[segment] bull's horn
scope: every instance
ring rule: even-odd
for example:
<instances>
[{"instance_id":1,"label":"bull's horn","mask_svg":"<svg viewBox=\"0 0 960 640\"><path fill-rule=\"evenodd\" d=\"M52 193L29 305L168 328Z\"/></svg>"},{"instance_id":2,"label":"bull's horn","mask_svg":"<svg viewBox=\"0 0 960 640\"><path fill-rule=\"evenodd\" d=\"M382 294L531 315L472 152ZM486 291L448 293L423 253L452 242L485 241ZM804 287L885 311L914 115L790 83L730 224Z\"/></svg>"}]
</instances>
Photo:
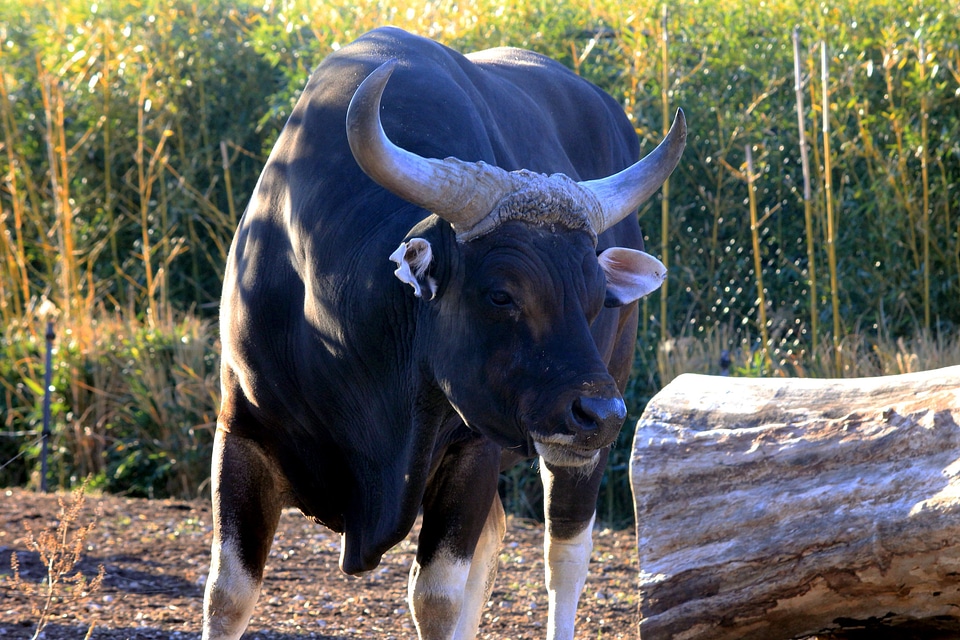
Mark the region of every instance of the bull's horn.
<instances>
[{"instance_id":1,"label":"bull's horn","mask_svg":"<svg viewBox=\"0 0 960 640\"><path fill-rule=\"evenodd\" d=\"M641 160L620 172L606 178L580 182L579 184L593 193L601 204L602 220L592 221L598 235L632 213L658 189L665 182L679 162L686 140L686 125L683 110L678 110L674 121L667 135L653 151Z\"/></svg>"},{"instance_id":2,"label":"bull's horn","mask_svg":"<svg viewBox=\"0 0 960 640\"><path fill-rule=\"evenodd\" d=\"M514 178L505 170L483 163L464 162L455 158L437 159L423 157L394 145L384 133L380 116L380 102L388 80L399 63L395 58L378 67L359 86L348 107L346 123L348 140L353 156L364 172L380 185L407 201L422 207L448 221L458 233L470 228L487 215L501 198L516 188Z\"/></svg>"}]
</instances>

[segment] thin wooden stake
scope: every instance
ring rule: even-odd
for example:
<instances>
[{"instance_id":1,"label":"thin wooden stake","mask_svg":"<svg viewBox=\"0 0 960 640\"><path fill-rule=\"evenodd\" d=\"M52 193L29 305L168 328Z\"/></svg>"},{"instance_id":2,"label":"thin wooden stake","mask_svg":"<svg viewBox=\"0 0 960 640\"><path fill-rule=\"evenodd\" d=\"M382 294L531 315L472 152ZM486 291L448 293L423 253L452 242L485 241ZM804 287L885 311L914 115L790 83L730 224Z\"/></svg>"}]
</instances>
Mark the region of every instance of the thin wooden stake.
<instances>
[{"instance_id":1,"label":"thin wooden stake","mask_svg":"<svg viewBox=\"0 0 960 640\"><path fill-rule=\"evenodd\" d=\"M45 334L46 344L44 381L43 423L41 435L41 458L40 489L42 493L46 493L48 489L48 443L51 433L52 353L55 336L53 321L48 321Z\"/></svg>"}]
</instances>

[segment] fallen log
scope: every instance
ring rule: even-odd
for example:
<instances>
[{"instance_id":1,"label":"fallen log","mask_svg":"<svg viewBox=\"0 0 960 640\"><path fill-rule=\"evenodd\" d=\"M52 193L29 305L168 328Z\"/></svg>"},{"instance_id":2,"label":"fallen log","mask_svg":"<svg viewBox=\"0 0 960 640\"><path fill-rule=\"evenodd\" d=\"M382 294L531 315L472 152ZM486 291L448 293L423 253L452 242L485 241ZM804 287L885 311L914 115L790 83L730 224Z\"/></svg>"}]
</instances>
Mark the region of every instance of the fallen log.
<instances>
[{"instance_id":1,"label":"fallen log","mask_svg":"<svg viewBox=\"0 0 960 640\"><path fill-rule=\"evenodd\" d=\"M636 506L640 577L640 633L642 640L777 640L828 633L867 625L928 624L960 638L960 385L960 366L933 371L888 377L837 380L732 378L685 374L674 380L651 400L638 424L631 461L631 476Z\"/></svg>"}]
</instances>

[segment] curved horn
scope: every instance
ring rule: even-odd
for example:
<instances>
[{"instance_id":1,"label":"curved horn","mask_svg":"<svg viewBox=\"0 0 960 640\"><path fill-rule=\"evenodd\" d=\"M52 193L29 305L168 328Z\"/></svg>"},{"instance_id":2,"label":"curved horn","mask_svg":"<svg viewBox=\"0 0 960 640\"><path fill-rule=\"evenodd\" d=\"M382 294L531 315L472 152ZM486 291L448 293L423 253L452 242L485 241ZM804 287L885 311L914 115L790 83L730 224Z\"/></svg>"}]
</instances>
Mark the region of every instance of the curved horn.
<instances>
[{"instance_id":1,"label":"curved horn","mask_svg":"<svg viewBox=\"0 0 960 640\"><path fill-rule=\"evenodd\" d=\"M641 160L620 172L606 178L580 182L580 185L594 194L600 203L602 211L602 220L596 220L592 222L598 235L631 214L665 182L679 162L686 142L686 124L683 110L678 110L674 121L667 135L655 149Z\"/></svg>"},{"instance_id":2,"label":"curved horn","mask_svg":"<svg viewBox=\"0 0 960 640\"><path fill-rule=\"evenodd\" d=\"M468 229L485 217L503 196L513 190L514 181L505 170L483 163L464 162L455 158L437 159L425 158L394 145L385 135L380 116L380 103L386 84L399 63L396 59L391 59L377 68L361 83L349 104L346 121L347 135L352 154L363 171L377 183L407 201L422 207L446 220L458 231Z\"/></svg>"}]
</instances>

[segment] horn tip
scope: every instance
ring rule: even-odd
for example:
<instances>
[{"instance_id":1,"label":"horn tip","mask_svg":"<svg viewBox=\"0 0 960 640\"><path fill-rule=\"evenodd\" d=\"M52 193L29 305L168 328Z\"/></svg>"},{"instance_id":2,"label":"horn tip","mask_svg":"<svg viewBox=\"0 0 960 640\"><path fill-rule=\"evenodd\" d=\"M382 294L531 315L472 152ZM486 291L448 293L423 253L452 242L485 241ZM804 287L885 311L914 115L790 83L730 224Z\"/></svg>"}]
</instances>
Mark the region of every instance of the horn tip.
<instances>
[{"instance_id":1,"label":"horn tip","mask_svg":"<svg viewBox=\"0 0 960 640\"><path fill-rule=\"evenodd\" d=\"M399 59L396 57L392 57L381 64L375 69L374 73L385 73L389 74L393 72L399 63Z\"/></svg>"},{"instance_id":2,"label":"horn tip","mask_svg":"<svg viewBox=\"0 0 960 640\"><path fill-rule=\"evenodd\" d=\"M382 63L366 76L359 85L351 99L347 108L346 121L348 140L353 151L356 144L364 142L377 135L376 128L372 130L366 127L379 127L379 121L376 115L379 109L380 101L388 81L400 61L396 58L392 58Z\"/></svg>"},{"instance_id":3,"label":"horn tip","mask_svg":"<svg viewBox=\"0 0 960 640\"><path fill-rule=\"evenodd\" d=\"M365 85L378 89L382 92L383 88L398 65L400 61L396 58L391 58L376 67L361 83L361 88ZM358 94L360 92L358 87Z\"/></svg>"},{"instance_id":4,"label":"horn tip","mask_svg":"<svg viewBox=\"0 0 960 640\"><path fill-rule=\"evenodd\" d=\"M678 108L675 116L674 121L671 127L671 132L675 127L682 133L684 138L686 137L686 130L687 130L685 113L682 108Z\"/></svg>"}]
</instances>

